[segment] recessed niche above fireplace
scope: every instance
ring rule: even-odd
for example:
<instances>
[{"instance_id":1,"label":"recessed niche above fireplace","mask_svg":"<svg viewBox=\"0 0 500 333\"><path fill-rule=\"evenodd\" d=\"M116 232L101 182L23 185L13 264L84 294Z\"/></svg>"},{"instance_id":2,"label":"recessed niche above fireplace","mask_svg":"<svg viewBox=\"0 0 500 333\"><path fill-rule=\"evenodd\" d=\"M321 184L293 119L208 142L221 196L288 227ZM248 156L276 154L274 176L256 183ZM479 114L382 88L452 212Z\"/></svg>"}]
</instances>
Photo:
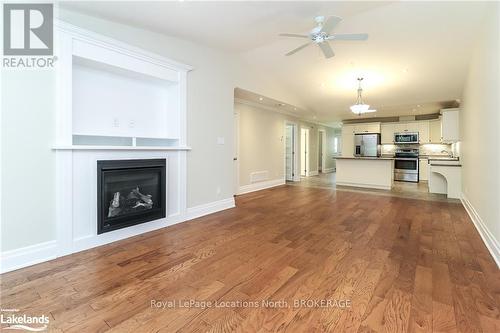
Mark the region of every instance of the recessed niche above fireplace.
<instances>
[{"instance_id":1,"label":"recessed niche above fireplace","mask_svg":"<svg viewBox=\"0 0 500 333\"><path fill-rule=\"evenodd\" d=\"M115 160L97 161L97 233L99 234L166 217L166 159L138 159L136 160Z\"/></svg>"}]
</instances>

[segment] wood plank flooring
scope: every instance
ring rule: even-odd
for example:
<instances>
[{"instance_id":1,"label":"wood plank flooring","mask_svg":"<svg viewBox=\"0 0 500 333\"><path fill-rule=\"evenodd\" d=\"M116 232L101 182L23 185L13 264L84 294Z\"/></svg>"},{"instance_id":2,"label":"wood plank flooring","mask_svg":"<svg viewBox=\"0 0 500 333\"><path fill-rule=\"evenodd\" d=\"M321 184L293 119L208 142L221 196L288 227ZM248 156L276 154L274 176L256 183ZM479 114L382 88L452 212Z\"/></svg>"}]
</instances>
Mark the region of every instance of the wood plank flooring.
<instances>
[{"instance_id":1,"label":"wood plank flooring","mask_svg":"<svg viewBox=\"0 0 500 333\"><path fill-rule=\"evenodd\" d=\"M238 197L236 208L6 274L1 275L1 308L19 308L21 313L32 315L46 314L50 317L49 332L389 332L500 332L500 273L462 206L456 203L424 201L354 192L290 186L283 186ZM179 307L179 301L212 301L222 307ZM163 309L151 307L151 300L176 302L176 307ZM275 300L274 306L263 306L261 300ZM310 302L293 306L300 300ZM319 302L331 301L328 307Z\"/></svg>"}]
</instances>

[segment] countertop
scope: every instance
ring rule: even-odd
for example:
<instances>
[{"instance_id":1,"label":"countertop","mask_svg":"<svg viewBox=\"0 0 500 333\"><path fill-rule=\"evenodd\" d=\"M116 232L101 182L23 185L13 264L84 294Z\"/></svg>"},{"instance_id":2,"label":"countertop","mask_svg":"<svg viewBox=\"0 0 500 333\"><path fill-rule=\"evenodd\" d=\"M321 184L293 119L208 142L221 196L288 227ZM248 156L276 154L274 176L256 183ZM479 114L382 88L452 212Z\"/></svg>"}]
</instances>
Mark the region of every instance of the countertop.
<instances>
[{"instance_id":1,"label":"countertop","mask_svg":"<svg viewBox=\"0 0 500 333\"><path fill-rule=\"evenodd\" d=\"M425 159L439 161L457 161L460 159L457 157L442 156L430 155L420 155L419 158L421 159Z\"/></svg>"},{"instance_id":2,"label":"countertop","mask_svg":"<svg viewBox=\"0 0 500 333\"><path fill-rule=\"evenodd\" d=\"M334 159L347 159L366 160L394 160L394 158L392 157L363 157L345 156L335 156Z\"/></svg>"},{"instance_id":3,"label":"countertop","mask_svg":"<svg viewBox=\"0 0 500 333\"><path fill-rule=\"evenodd\" d=\"M437 166L452 167L461 167L461 164L446 164L434 163L429 164L432 166Z\"/></svg>"}]
</instances>

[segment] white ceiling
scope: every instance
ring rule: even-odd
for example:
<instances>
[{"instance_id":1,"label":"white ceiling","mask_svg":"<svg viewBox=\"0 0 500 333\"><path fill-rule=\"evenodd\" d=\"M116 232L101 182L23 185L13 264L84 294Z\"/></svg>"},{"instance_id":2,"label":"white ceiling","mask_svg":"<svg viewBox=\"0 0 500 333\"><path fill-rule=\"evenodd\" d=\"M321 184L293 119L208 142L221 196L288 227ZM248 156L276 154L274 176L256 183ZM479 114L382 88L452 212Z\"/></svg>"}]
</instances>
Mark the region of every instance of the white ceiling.
<instances>
[{"instance_id":1,"label":"white ceiling","mask_svg":"<svg viewBox=\"0 0 500 333\"><path fill-rule=\"evenodd\" d=\"M230 52L237 53L247 61L280 80L285 87L298 97L305 116L326 123L355 117L348 108L356 99L356 77L364 76L364 101L378 110L375 116L379 117L436 112L441 102L460 99L468 67L468 62L473 50L482 19L490 4L483 2L233 2L185 2L74 2L62 4L61 7L167 34ZM314 26L313 17L319 14L340 16L344 18L334 31L341 33L355 32L369 33L368 41L339 41L331 43L336 56L325 60L317 47L313 45L290 57L284 57L285 53L303 43L304 41L277 36L283 32L305 33Z\"/></svg>"}]
</instances>

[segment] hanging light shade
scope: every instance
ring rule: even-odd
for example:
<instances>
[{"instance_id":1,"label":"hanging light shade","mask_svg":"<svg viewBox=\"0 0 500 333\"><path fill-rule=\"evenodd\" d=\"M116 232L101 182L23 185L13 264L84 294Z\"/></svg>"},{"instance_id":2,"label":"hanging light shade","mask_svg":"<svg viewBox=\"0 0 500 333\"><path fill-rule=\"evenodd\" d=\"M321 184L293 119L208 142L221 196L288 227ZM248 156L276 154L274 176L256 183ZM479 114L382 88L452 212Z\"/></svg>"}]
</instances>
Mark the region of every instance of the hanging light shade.
<instances>
[{"instance_id":1,"label":"hanging light shade","mask_svg":"<svg viewBox=\"0 0 500 333\"><path fill-rule=\"evenodd\" d=\"M370 110L369 107L371 107L367 104L364 104L362 97L362 92L361 83L363 79L364 78L357 78L358 82L357 99L356 104L352 105L350 108L352 112L359 115L365 113L371 112L375 112L377 110Z\"/></svg>"}]
</instances>

